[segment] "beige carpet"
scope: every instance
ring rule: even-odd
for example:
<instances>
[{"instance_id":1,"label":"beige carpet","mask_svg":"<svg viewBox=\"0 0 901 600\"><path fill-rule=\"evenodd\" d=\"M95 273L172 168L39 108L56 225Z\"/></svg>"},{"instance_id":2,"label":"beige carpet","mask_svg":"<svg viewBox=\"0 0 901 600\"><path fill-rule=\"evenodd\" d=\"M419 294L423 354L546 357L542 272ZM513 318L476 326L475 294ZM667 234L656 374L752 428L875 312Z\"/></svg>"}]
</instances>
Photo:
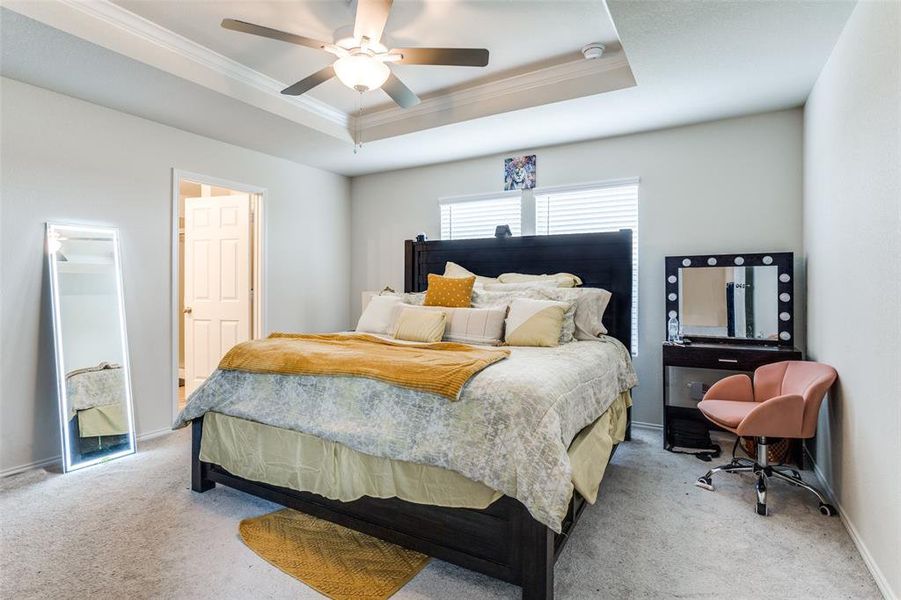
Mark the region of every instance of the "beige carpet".
<instances>
[{"instance_id":1,"label":"beige carpet","mask_svg":"<svg viewBox=\"0 0 901 600\"><path fill-rule=\"evenodd\" d=\"M239 540L236 523L279 507L221 486L202 495L189 491L190 431L185 429L139 446L138 455L64 476L39 469L0 481L0 598L31 599L70 598L312 599L321 595L262 560ZM813 500L778 482L771 486L771 517L761 518L753 513L753 485L741 476L722 477L714 494L695 487L692 482L709 466L690 456L668 454L660 448L660 431L636 429L634 441L622 444L604 480L598 504L588 509L556 568L557 600L613 598L860 599L879 598L878 591L839 519L820 516ZM519 599L517 587L435 560L395 595L394 599Z\"/></svg>"}]
</instances>

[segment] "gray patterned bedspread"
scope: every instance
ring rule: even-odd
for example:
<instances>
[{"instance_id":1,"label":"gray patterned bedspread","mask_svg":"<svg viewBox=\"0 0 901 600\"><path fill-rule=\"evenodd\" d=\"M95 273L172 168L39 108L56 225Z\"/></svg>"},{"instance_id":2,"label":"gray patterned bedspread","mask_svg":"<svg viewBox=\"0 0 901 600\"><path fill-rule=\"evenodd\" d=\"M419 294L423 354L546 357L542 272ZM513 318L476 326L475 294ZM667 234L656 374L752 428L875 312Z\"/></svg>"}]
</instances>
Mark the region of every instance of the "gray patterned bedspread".
<instances>
[{"instance_id":1,"label":"gray patterned bedspread","mask_svg":"<svg viewBox=\"0 0 901 600\"><path fill-rule=\"evenodd\" d=\"M314 435L336 442L366 454L447 468L521 501L535 518L559 533L573 489L567 449L576 434L603 414L619 394L634 387L637 381L627 349L614 338L602 337L596 341L578 341L551 348L512 347L511 357L482 370L466 384L458 402L362 377L278 375L217 370L194 392L174 425L180 427L210 411Z\"/></svg>"},{"instance_id":2,"label":"gray patterned bedspread","mask_svg":"<svg viewBox=\"0 0 901 600\"><path fill-rule=\"evenodd\" d=\"M120 365L113 363L100 363L98 366L70 371L66 377L66 393L71 417L78 411L103 406L122 404L125 400L125 387L124 372Z\"/></svg>"}]
</instances>

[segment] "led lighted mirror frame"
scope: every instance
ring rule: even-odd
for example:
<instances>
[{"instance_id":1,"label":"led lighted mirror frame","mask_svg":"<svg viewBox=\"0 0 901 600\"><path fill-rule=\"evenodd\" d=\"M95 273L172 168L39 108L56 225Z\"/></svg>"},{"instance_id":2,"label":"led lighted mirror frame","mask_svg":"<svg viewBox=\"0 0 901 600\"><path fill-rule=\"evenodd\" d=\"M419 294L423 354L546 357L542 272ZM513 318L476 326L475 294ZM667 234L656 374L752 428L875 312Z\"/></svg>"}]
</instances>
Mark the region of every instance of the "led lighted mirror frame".
<instances>
[{"instance_id":1,"label":"led lighted mirror frame","mask_svg":"<svg viewBox=\"0 0 901 600\"><path fill-rule=\"evenodd\" d=\"M136 448L129 361L120 255L119 234L116 228L85 225L48 223L46 227L45 250L47 254L54 339L54 346L62 452L63 472L69 472L134 453ZM110 318L117 319L119 329L118 342L120 346L117 357L121 360L123 391L124 426L128 431L116 435L125 439L104 454L100 454L78 461L74 460L72 433L69 421L76 418L71 416L70 405L67 390L67 371L63 333L65 326L62 316L62 297L59 265L69 263L67 259L60 260L59 256L66 240L77 239L77 236L87 237L94 236L101 242L109 241L112 247L112 274L115 281L115 306L118 313Z\"/></svg>"},{"instance_id":2,"label":"led lighted mirror frame","mask_svg":"<svg viewBox=\"0 0 901 600\"><path fill-rule=\"evenodd\" d=\"M680 269L692 268L741 266L748 267L775 267L777 271L777 318L778 334L776 340L734 337L720 337L696 335L685 335L691 340L705 342L779 346L794 347L794 313L793 309L794 295L793 252L770 252L768 253L745 253L710 255L667 256L665 260L665 288L666 302L665 321L674 316L678 317L681 324L682 318L679 313Z\"/></svg>"}]
</instances>

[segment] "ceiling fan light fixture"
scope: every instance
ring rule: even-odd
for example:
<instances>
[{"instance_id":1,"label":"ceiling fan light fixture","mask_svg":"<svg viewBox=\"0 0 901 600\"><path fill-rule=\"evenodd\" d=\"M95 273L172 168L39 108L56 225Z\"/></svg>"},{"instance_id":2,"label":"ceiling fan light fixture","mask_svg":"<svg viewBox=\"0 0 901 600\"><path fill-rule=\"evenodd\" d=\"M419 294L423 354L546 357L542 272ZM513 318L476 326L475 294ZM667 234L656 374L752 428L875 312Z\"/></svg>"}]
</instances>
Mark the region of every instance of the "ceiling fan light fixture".
<instances>
[{"instance_id":1,"label":"ceiling fan light fixture","mask_svg":"<svg viewBox=\"0 0 901 600\"><path fill-rule=\"evenodd\" d=\"M390 69L381 61L367 54L355 54L339 58L333 65L336 76L346 87L362 92L380 88L390 76Z\"/></svg>"},{"instance_id":2,"label":"ceiling fan light fixture","mask_svg":"<svg viewBox=\"0 0 901 600\"><path fill-rule=\"evenodd\" d=\"M332 43L236 19L224 19L221 24L222 28L327 52L335 56L337 60L281 90L281 94L288 96L299 96L336 77L347 87L358 92L381 89L400 107L409 108L420 103L421 99L391 71L386 63L470 67L487 67L489 60L489 50L484 48L408 47L387 49L383 35L393 0L357 0L353 25L340 28L334 32ZM362 97L359 104L362 111Z\"/></svg>"}]
</instances>

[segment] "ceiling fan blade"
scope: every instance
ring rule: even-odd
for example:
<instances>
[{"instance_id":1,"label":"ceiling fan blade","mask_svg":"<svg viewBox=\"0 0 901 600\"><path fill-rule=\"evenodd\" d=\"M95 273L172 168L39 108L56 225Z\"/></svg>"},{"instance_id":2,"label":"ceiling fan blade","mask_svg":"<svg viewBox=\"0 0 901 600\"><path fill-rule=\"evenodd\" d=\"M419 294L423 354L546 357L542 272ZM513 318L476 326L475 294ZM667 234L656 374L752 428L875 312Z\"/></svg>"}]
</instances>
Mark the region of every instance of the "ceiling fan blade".
<instances>
[{"instance_id":1,"label":"ceiling fan blade","mask_svg":"<svg viewBox=\"0 0 901 600\"><path fill-rule=\"evenodd\" d=\"M222 28L255 35L308 47L317 49L321 49L327 44L318 40L274 29L267 27L233 19L224 19L221 24Z\"/></svg>"},{"instance_id":2,"label":"ceiling fan blade","mask_svg":"<svg viewBox=\"0 0 901 600\"><path fill-rule=\"evenodd\" d=\"M391 50L391 53L401 54L403 58L396 62L403 64L436 65L483 67L488 65L490 52L486 49L464 48L398 48Z\"/></svg>"},{"instance_id":3,"label":"ceiling fan blade","mask_svg":"<svg viewBox=\"0 0 901 600\"><path fill-rule=\"evenodd\" d=\"M296 96L301 95L320 84L330 79L336 75L332 66L328 66L288 87L281 91L281 94Z\"/></svg>"},{"instance_id":4,"label":"ceiling fan blade","mask_svg":"<svg viewBox=\"0 0 901 600\"><path fill-rule=\"evenodd\" d=\"M421 102L420 98L411 90L392 72L386 81L381 87L397 104L403 108L408 108L416 105Z\"/></svg>"},{"instance_id":5,"label":"ceiling fan blade","mask_svg":"<svg viewBox=\"0 0 901 600\"><path fill-rule=\"evenodd\" d=\"M359 40L366 36L371 42L376 43L380 40L387 21L393 0L358 0L357 4L354 28L354 37Z\"/></svg>"}]
</instances>

